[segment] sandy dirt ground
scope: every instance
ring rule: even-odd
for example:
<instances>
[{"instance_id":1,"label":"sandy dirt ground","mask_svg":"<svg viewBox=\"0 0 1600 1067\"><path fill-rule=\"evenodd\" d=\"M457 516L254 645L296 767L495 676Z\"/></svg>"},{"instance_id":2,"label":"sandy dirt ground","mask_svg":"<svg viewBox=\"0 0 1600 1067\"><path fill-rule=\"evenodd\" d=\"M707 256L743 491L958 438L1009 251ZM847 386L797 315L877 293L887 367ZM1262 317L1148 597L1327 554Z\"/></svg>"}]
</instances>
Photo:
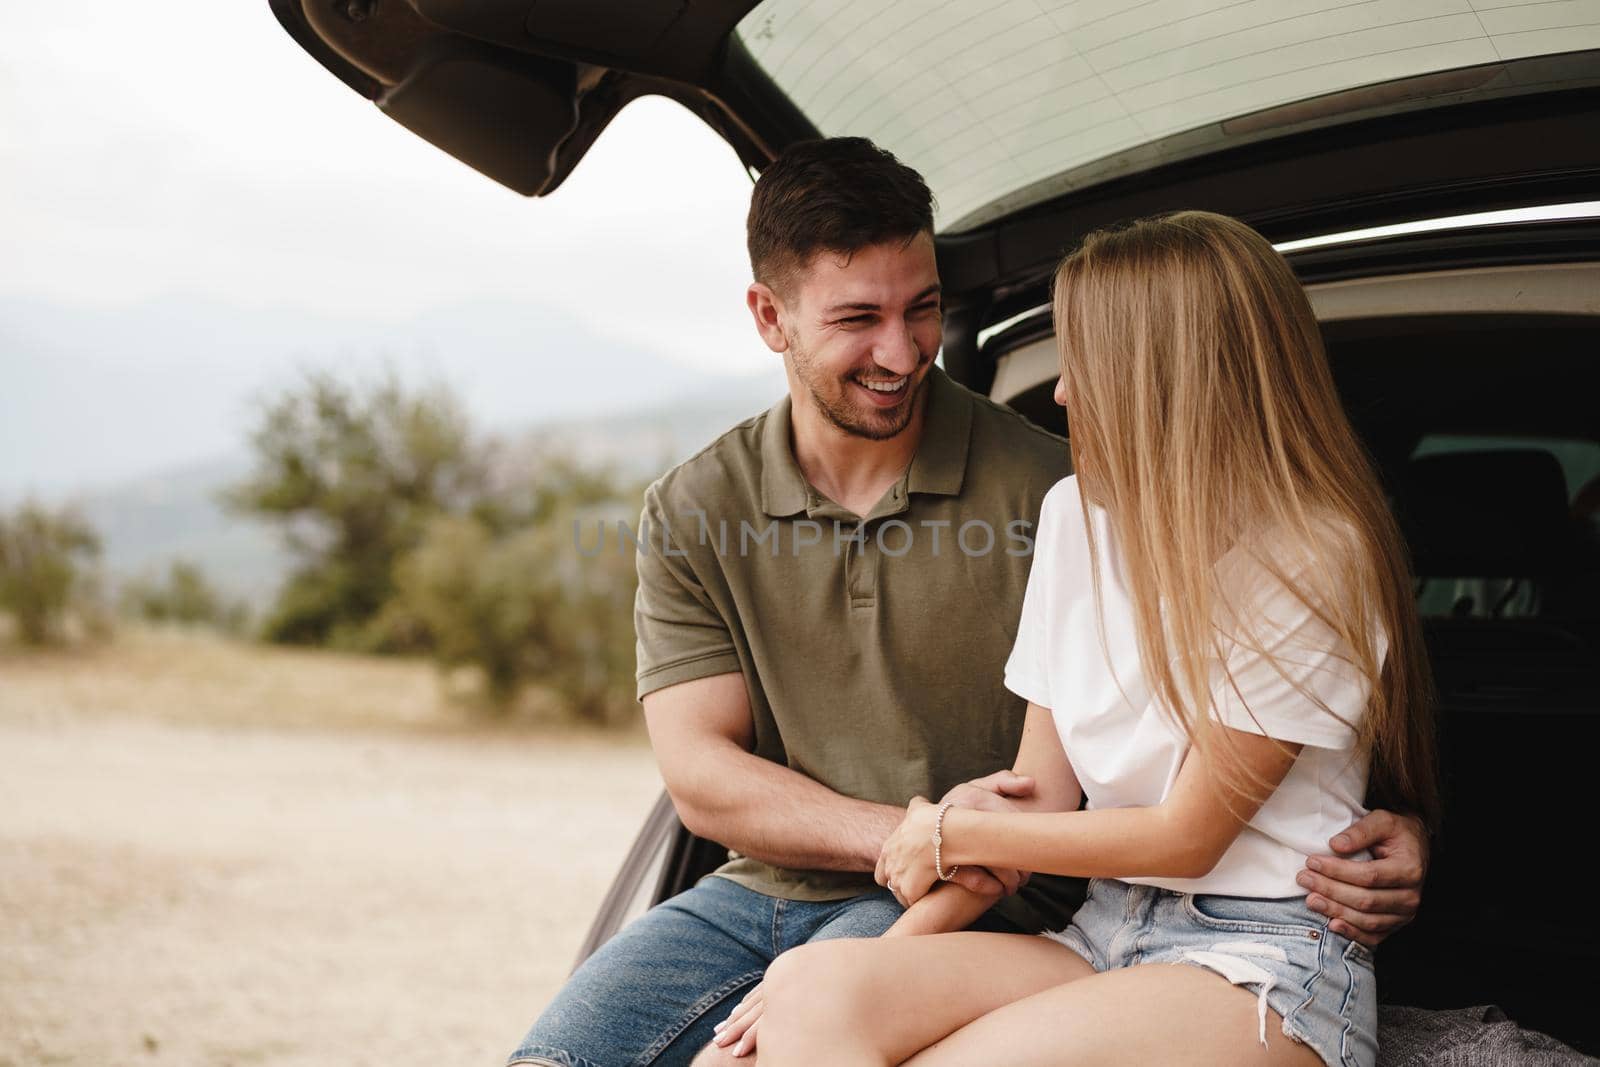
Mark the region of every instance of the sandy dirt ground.
<instances>
[{"instance_id":1,"label":"sandy dirt ground","mask_svg":"<svg viewBox=\"0 0 1600 1067\"><path fill-rule=\"evenodd\" d=\"M485 729L440 698L438 682L426 665L258 649L191 637L134 634L99 652L36 655L0 651L0 1065L68 1064L498 1065L564 977L599 899L661 786L644 741L550 730Z\"/></svg>"}]
</instances>

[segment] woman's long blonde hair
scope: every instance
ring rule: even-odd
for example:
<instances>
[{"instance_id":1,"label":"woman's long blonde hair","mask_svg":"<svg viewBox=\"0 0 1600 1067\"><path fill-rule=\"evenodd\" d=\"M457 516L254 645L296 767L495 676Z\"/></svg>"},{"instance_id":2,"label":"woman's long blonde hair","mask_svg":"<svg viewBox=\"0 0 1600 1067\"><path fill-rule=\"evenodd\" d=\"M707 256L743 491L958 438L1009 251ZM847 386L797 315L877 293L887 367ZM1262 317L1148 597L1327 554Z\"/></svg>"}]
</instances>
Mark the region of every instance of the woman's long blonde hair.
<instances>
[{"instance_id":1,"label":"woman's long blonde hair","mask_svg":"<svg viewBox=\"0 0 1600 1067\"><path fill-rule=\"evenodd\" d=\"M1106 509L1132 600L1142 666L1153 691L1225 782L1246 793L1260 792L1222 731L1211 730L1213 669L1230 640L1266 653L1261 636L1231 631L1218 620L1237 618L1218 564L1229 552L1248 551L1337 635L1344 654L1371 684L1371 703L1359 726L1360 741L1372 755L1372 792L1384 802L1436 822L1438 811L1429 677L1405 551L1380 483L1340 404L1308 298L1285 261L1262 236L1234 218L1190 210L1091 234L1057 269L1053 303L1074 461L1084 500ZM1287 558L1266 544L1299 546Z\"/></svg>"}]
</instances>

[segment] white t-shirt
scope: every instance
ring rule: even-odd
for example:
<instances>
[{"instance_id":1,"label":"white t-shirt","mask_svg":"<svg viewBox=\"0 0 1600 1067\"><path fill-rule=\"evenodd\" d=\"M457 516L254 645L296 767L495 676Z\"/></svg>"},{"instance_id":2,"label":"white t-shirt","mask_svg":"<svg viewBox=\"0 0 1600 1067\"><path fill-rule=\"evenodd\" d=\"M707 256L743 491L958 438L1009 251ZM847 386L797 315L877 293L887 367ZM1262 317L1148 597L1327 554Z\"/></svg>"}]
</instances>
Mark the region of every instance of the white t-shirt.
<instances>
[{"instance_id":1,"label":"white t-shirt","mask_svg":"<svg viewBox=\"0 0 1600 1067\"><path fill-rule=\"evenodd\" d=\"M1044 499L1017 640L1006 667L1007 689L1051 711L1064 748L1092 809L1157 805L1167 797L1191 744L1155 701L1142 672L1132 607L1105 511L1090 506L1098 554L1103 628L1097 625L1094 576L1076 476L1056 484ZM1250 630L1286 672L1339 716L1335 718L1297 689L1263 655L1235 645L1226 651L1237 693L1225 683L1219 663L1213 674L1220 718L1229 727L1305 746L1284 779L1209 874L1199 879L1137 877L1124 880L1184 892L1272 898L1305 896L1295 879L1309 853L1326 853L1328 840L1367 812L1363 805L1369 760L1356 746L1356 729L1370 699L1370 689L1331 630L1260 564L1240 565L1244 553L1231 553L1221 564L1231 601L1260 607L1261 617Z\"/></svg>"}]
</instances>

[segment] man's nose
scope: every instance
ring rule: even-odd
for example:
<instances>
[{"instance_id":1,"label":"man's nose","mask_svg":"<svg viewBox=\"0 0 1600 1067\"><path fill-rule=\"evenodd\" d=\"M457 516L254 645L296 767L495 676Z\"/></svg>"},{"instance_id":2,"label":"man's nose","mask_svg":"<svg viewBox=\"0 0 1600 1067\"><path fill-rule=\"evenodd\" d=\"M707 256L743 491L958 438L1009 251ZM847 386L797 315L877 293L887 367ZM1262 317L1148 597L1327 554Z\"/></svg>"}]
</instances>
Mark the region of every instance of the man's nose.
<instances>
[{"instance_id":1,"label":"man's nose","mask_svg":"<svg viewBox=\"0 0 1600 1067\"><path fill-rule=\"evenodd\" d=\"M911 374L921 363L921 351L911 330L904 324L886 328L874 352L875 362L882 368L897 375Z\"/></svg>"}]
</instances>

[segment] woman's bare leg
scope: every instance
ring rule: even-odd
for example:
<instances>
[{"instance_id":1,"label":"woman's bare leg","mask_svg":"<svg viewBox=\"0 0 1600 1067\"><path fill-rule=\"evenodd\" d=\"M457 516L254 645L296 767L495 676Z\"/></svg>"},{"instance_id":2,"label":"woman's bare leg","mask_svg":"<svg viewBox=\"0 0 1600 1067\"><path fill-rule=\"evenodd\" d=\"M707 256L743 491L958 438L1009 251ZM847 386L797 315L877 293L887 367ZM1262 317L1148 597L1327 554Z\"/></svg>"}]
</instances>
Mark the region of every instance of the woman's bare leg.
<instances>
[{"instance_id":1,"label":"woman's bare leg","mask_svg":"<svg viewBox=\"0 0 1600 1067\"><path fill-rule=\"evenodd\" d=\"M1010 1067L1061 1067L1102 1064L1155 1063L1215 1064L1230 1067L1321 1067L1317 1053L1283 1035L1281 1017L1268 1010L1266 1047L1260 1043L1256 993L1197 966L1148 964L1097 974L1069 985L1049 989L997 1009L910 1058L905 1067L966 1067L978 1063L1003 1063Z\"/></svg>"},{"instance_id":2,"label":"woman's bare leg","mask_svg":"<svg viewBox=\"0 0 1600 1067\"><path fill-rule=\"evenodd\" d=\"M760 1023L759 1060L761 1067L826 1064L842 1067L876 1067L900 1063L918 1050L1004 1004L1095 973L1088 963L1068 948L1039 936L966 932L949 934L819 942L786 953L767 971L765 1012Z\"/></svg>"}]
</instances>

